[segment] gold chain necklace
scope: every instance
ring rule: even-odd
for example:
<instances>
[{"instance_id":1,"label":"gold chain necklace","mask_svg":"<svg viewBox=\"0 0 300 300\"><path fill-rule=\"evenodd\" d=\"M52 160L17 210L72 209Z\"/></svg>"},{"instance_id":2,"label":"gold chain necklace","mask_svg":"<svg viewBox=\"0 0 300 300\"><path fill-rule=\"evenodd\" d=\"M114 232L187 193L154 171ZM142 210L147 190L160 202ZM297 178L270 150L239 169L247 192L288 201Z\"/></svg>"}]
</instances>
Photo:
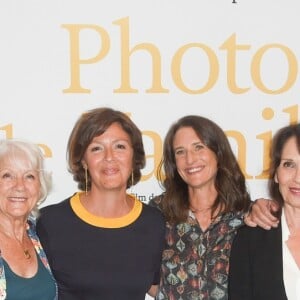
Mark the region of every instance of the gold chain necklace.
<instances>
[{"instance_id":1,"label":"gold chain necklace","mask_svg":"<svg viewBox=\"0 0 300 300\"><path fill-rule=\"evenodd\" d=\"M26 259L30 259L31 257L31 255L29 249L25 249L23 245L24 237L23 235L22 241L21 241L17 239L16 239L20 245L23 251L24 255Z\"/></svg>"},{"instance_id":2,"label":"gold chain necklace","mask_svg":"<svg viewBox=\"0 0 300 300\"><path fill-rule=\"evenodd\" d=\"M6 233L4 232L5 235L10 239L14 239L20 246L21 247L25 258L29 260L30 258L31 260L32 255L31 257L30 251L29 249L25 249L23 245L24 237L23 235L22 241L21 241L15 237L16 238L13 238Z\"/></svg>"}]
</instances>

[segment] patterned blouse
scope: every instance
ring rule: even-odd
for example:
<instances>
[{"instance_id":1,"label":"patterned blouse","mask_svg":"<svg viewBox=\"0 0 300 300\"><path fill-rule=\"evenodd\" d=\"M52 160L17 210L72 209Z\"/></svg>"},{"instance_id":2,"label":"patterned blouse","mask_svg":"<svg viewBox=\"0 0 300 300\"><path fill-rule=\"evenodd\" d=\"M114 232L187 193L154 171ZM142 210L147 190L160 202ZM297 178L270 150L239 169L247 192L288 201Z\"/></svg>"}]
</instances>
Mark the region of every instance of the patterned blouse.
<instances>
[{"instance_id":1,"label":"patterned blouse","mask_svg":"<svg viewBox=\"0 0 300 300\"><path fill-rule=\"evenodd\" d=\"M27 233L33 244L37 253L39 256L42 262L53 278L54 279L46 257L45 253L43 249L37 236L35 228L36 222L34 217L30 216L27 223ZM1 249L0 252L0 300L2 300L6 299L6 283L4 267L2 258L1 253ZM57 298L57 287L56 289L56 296L54 300L58 299ZM54 280L55 284L56 284L55 280Z\"/></svg>"},{"instance_id":2,"label":"patterned blouse","mask_svg":"<svg viewBox=\"0 0 300 300\"><path fill-rule=\"evenodd\" d=\"M162 274L160 287L156 300L223 300L228 299L227 287L228 283L229 258L232 242L237 230L243 223L242 213L229 213L221 215L212 222L208 229L203 232L200 227L193 213L190 212L187 222L171 226L167 223L166 234L166 244L162 260Z\"/></svg>"}]
</instances>

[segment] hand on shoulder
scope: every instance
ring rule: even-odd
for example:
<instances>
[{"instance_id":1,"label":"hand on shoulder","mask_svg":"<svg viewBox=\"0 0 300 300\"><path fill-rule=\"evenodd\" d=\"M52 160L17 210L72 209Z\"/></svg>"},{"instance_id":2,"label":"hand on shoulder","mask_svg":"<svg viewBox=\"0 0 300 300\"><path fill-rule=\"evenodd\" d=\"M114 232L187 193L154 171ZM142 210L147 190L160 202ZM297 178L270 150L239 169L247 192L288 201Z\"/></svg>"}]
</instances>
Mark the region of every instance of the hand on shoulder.
<instances>
[{"instance_id":1,"label":"hand on shoulder","mask_svg":"<svg viewBox=\"0 0 300 300\"><path fill-rule=\"evenodd\" d=\"M254 200L250 207L249 211L245 217L244 220L246 225L251 226L249 227L254 227L258 226L267 230L271 229L273 227L277 227L279 222L278 218L277 218L272 214L278 210L278 208L275 202L269 199L261 198Z\"/></svg>"}]
</instances>

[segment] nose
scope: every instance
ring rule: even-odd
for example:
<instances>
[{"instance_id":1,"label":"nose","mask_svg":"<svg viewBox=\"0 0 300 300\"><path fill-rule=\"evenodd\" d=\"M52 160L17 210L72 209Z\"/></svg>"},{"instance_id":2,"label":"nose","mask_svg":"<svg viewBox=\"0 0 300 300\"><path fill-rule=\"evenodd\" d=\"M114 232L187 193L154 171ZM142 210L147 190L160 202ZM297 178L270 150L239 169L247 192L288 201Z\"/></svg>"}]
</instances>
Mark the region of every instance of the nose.
<instances>
[{"instance_id":1,"label":"nose","mask_svg":"<svg viewBox=\"0 0 300 300\"><path fill-rule=\"evenodd\" d=\"M14 188L18 191L23 191L25 188L24 179L25 178L16 176L15 179L15 183Z\"/></svg>"},{"instance_id":2,"label":"nose","mask_svg":"<svg viewBox=\"0 0 300 300\"><path fill-rule=\"evenodd\" d=\"M189 150L187 151L186 152L186 161L188 164L192 164L194 161L195 155L193 151Z\"/></svg>"},{"instance_id":3,"label":"nose","mask_svg":"<svg viewBox=\"0 0 300 300\"><path fill-rule=\"evenodd\" d=\"M105 159L106 161L110 161L113 160L114 155L113 154L113 150L109 147L107 147L105 151Z\"/></svg>"},{"instance_id":4,"label":"nose","mask_svg":"<svg viewBox=\"0 0 300 300\"><path fill-rule=\"evenodd\" d=\"M300 184L300 165L297 165L295 176L295 181L296 183Z\"/></svg>"}]
</instances>

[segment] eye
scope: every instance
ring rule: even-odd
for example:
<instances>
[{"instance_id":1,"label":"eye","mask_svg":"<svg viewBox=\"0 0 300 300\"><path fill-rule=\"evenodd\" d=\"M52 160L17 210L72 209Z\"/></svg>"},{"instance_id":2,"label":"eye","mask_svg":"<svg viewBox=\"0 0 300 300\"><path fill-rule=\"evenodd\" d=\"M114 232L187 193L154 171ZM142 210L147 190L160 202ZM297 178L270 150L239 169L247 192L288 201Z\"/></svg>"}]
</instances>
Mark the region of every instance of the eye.
<instances>
[{"instance_id":1,"label":"eye","mask_svg":"<svg viewBox=\"0 0 300 300\"><path fill-rule=\"evenodd\" d=\"M2 172L1 173L1 179L6 180L13 180L15 177L15 175L11 172L7 170L6 170Z\"/></svg>"},{"instance_id":2,"label":"eye","mask_svg":"<svg viewBox=\"0 0 300 300\"><path fill-rule=\"evenodd\" d=\"M90 149L91 152L96 152L104 150L102 149L104 148L99 145L93 145L95 146L91 146Z\"/></svg>"},{"instance_id":3,"label":"eye","mask_svg":"<svg viewBox=\"0 0 300 300\"><path fill-rule=\"evenodd\" d=\"M195 146L195 150L198 151L202 150L205 146L202 144L196 144Z\"/></svg>"},{"instance_id":4,"label":"eye","mask_svg":"<svg viewBox=\"0 0 300 300\"><path fill-rule=\"evenodd\" d=\"M179 156L184 155L185 152L184 149L175 149L174 152L176 156Z\"/></svg>"},{"instance_id":5,"label":"eye","mask_svg":"<svg viewBox=\"0 0 300 300\"><path fill-rule=\"evenodd\" d=\"M34 172L30 172L32 171L25 173L24 175L24 179L28 181L35 181L38 177L38 175Z\"/></svg>"},{"instance_id":6,"label":"eye","mask_svg":"<svg viewBox=\"0 0 300 300\"><path fill-rule=\"evenodd\" d=\"M292 168L296 167L296 166L295 162L291 161L283 161L282 166L286 168Z\"/></svg>"},{"instance_id":7,"label":"eye","mask_svg":"<svg viewBox=\"0 0 300 300\"><path fill-rule=\"evenodd\" d=\"M126 149L127 147L127 145L120 143L118 143L115 145L116 149Z\"/></svg>"}]
</instances>

